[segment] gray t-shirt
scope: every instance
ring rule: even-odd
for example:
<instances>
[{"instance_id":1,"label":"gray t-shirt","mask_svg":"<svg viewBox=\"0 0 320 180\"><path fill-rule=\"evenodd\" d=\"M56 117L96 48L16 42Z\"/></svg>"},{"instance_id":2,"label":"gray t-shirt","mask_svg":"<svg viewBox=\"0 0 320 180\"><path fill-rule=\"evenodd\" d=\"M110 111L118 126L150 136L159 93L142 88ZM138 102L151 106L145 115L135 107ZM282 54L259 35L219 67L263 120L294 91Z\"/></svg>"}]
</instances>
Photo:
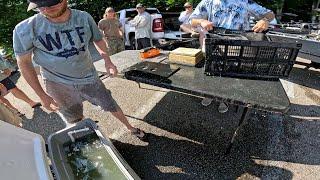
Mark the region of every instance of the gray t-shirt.
<instances>
[{"instance_id":1,"label":"gray t-shirt","mask_svg":"<svg viewBox=\"0 0 320 180\"><path fill-rule=\"evenodd\" d=\"M71 15L69 21L62 23L55 23L51 22L41 14L37 14L21 22L15 27L13 35L13 40L15 55L20 56L33 51L33 61L41 66L41 74L44 79L60 83L69 84L85 84L93 82L97 78L97 74L88 48L90 41L100 41L103 37L92 17L87 12L71 9Z\"/></svg>"}]
</instances>

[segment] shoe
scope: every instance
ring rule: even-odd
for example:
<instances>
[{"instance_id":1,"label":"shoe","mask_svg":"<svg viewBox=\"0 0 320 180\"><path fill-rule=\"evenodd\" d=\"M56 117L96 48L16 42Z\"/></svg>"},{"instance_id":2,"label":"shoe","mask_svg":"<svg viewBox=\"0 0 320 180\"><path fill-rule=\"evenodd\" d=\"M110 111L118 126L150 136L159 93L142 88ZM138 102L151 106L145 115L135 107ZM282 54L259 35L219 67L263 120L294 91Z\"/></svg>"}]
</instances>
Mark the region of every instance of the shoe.
<instances>
[{"instance_id":1,"label":"shoe","mask_svg":"<svg viewBox=\"0 0 320 180\"><path fill-rule=\"evenodd\" d=\"M141 140L144 140L146 136L145 132L137 128L135 128L132 132L131 130L131 134L135 136Z\"/></svg>"},{"instance_id":2,"label":"shoe","mask_svg":"<svg viewBox=\"0 0 320 180\"><path fill-rule=\"evenodd\" d=\"M20 112L18 110L16 114L18 117L22 117L26 115Z\"/></svg>"},{"instance_id":3,"label":"shoe","mask_svg":"<svg viewBox=\"0 0 320 180\"><path fill-rule=\"evenodd\" d=\"M213 99L209 98L204 98L201 102L202 105L204 106L208 106L212 103Z\"/></svg>"},{"instance_id":4,"label":"shoe","mask_svg":"<svg viewBox=\"0 0 320 180\"><path fill-rule=\"evenodd\" d=\"M310 65L311 66L315 68L316 69L320 69L320 63L315 62L311 62Z\"/></svg>"},{"instance_id":5,"label":"shoe","mask_svg":"<svg viewBox=\"0 0 320 180\"><path fill-rule=\"evenodd\" d=\"M31 107L34 108L42 106L41 103L36 103L36 104Z\"/></svg>"},{"instance_id":6,"label":"shoe","mask_svg":"<svg viewBox=\"0 0 320 180\"><path fill-rule=\"evenodd\" d=\"M218 109L219 113L226 113L228 111L228 107L227 104L226 104L222 102L221 104L220 102Z\"/></svg>"},{"instance_id":7,"label":"shoe","mask_svg":"<svg viewBox=\"0 0 320 180\"><path fill-rule=\"evenodd\" d=\"M194 33L191 33L191 38L199 38L200 36L200 34L196 32L192 32Z\"/></svg>"}]
</instances>

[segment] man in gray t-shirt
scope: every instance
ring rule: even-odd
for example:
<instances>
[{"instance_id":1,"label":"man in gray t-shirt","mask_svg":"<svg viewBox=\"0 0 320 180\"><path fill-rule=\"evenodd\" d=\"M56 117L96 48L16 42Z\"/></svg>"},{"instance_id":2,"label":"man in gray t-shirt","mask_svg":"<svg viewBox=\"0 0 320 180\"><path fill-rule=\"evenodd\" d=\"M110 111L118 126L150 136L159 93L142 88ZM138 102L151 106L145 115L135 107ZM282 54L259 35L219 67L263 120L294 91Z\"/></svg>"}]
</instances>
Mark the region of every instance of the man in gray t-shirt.
<instances>
[{"instance_id":1,"label":"man in gray t-shirt","mask_svg":"<svg viewBox=\"0 0 320 180\"><path fill-rule=\"evenodd\" d=\"M83 118L83 112L82 101L87 100L93 104L100 106L106 111L109 111L124 124L132 133L138 137L144 137L144 132L131 126L124 115L122 111L112 97L110 91L105 88L98 76L93 64L91 56L88 49L89 43L93 42L98 51L105 61L106 71L112 75L117 75L117 68L111 61L106 51L106 45L100 32L92 17L88 13L81 11L68 8L67 0L29 0L29 5L28 10L37 8L39 13L19 23L14 30L13 41L15 54L23 76L41 99L41 103L46 109L59 112L63 119L71 123L79 121ZM41 86L32 65L32 60L41 67L41 72L46 88L46 93Z\"/></svg>"}]
</instances>

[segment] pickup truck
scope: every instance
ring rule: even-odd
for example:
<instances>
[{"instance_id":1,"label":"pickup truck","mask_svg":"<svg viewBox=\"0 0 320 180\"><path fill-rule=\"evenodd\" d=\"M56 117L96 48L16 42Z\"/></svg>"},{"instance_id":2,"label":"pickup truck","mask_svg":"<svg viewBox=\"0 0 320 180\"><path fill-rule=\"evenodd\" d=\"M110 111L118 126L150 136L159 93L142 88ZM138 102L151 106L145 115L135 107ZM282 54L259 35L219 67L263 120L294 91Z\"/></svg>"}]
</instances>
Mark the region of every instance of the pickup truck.
<instances>
[{"instance_id":1,"label":"pickup truck","mask_svg":"<svg viewBox=\"0 0 320 180\"><path fill-rule=\"evenodd\" d=\"M196 47L200 45L197 43L197 39L190 38L190 34L183 32L179 30L180 23L178 20L180 13L173 12L171 13L165 12L167 13L162 13L156 8L146 8L146 11L150 14L152 19L151 28L151 34L153 45L161 48L170 50L180 46L187 47ZM117 12L117 14L124 30L125 41L125 45L131 49L135 49L135 27L131 26L127 23L129 19L133 19L137 14L136 9L132 8L128 9L124 9Z\"/></svg>"},{"instance_id":2,"label":"pickup truck","mask_svg":"<svg viewBox=\"0 0 320 180\"><path fill-rule=\"evenodd\" d=\"M129 19L133 19L137 14L137 12L135 8L132 8L128 9L124 9L117 12L117 14L124 30L125 41L125 45L130 47L130 49L135 49L135 27L131 26L127 23ZM146 12L148 12L151 16L151 22L152 20L151 27L151 38L157 42L157 40L164 38L164 24L162 16L160 12L157 8L146 8Z\"/></svg>"}]
</instances>

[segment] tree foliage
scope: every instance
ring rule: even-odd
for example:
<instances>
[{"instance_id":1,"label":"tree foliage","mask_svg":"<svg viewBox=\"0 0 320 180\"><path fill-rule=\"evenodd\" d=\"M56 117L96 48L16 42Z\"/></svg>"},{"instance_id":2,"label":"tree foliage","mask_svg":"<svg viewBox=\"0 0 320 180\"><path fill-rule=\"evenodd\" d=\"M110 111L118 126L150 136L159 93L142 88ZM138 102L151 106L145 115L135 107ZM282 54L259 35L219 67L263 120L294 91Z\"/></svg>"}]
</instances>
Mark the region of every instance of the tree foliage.
<instances>
[{"instance_id":1,"label":"tree foliage","mask_svg":"<svg viewBox=\"0 0 320 180\"><path fill-rule=\"evenodd\" d=\"M24 0L8 0L6 1L0 1L0 14L1 12L0 25L1 29L0 34L0 48L4 49L7 53L11 54L12 52L12 33L14 28L17 23L28 17L33 13L31 12L27 13L26 8L27 10L27 2Z\"/></svg>"},{"instance_id":2,"label":"tree foliage","mask_svg":"<svg viewBox=\"0 0 320 180\"><path fill-rule=\"evenodd\" d=\"M164 11L179 12L183 9L183 5L187 0L122 0L69 0L69 3L73 8L83 10L89 12L94 18L97 21L102 18L105 8L110 6L116 9L116 11L121 9L134 7L138 3L142 3L150 7L157 7L160 11ZM27 0L0 0L0 11L1 15L0 20L0 25L1 29L0 34L0 48L5 49L8 54L12 53L12 32L16 24L30 16L35 12L26 12L27 4L28 6ZM279 12L277 10L283 6L284 11L293 13L297 14L304 20L310 20L311 18L312 12L311 8L313 4L317 4L318 0L256 0L256 2L266 7L271 9L275 12ZM202 0L188 0L195 6Z\"/></svg>"}]
</instances>

